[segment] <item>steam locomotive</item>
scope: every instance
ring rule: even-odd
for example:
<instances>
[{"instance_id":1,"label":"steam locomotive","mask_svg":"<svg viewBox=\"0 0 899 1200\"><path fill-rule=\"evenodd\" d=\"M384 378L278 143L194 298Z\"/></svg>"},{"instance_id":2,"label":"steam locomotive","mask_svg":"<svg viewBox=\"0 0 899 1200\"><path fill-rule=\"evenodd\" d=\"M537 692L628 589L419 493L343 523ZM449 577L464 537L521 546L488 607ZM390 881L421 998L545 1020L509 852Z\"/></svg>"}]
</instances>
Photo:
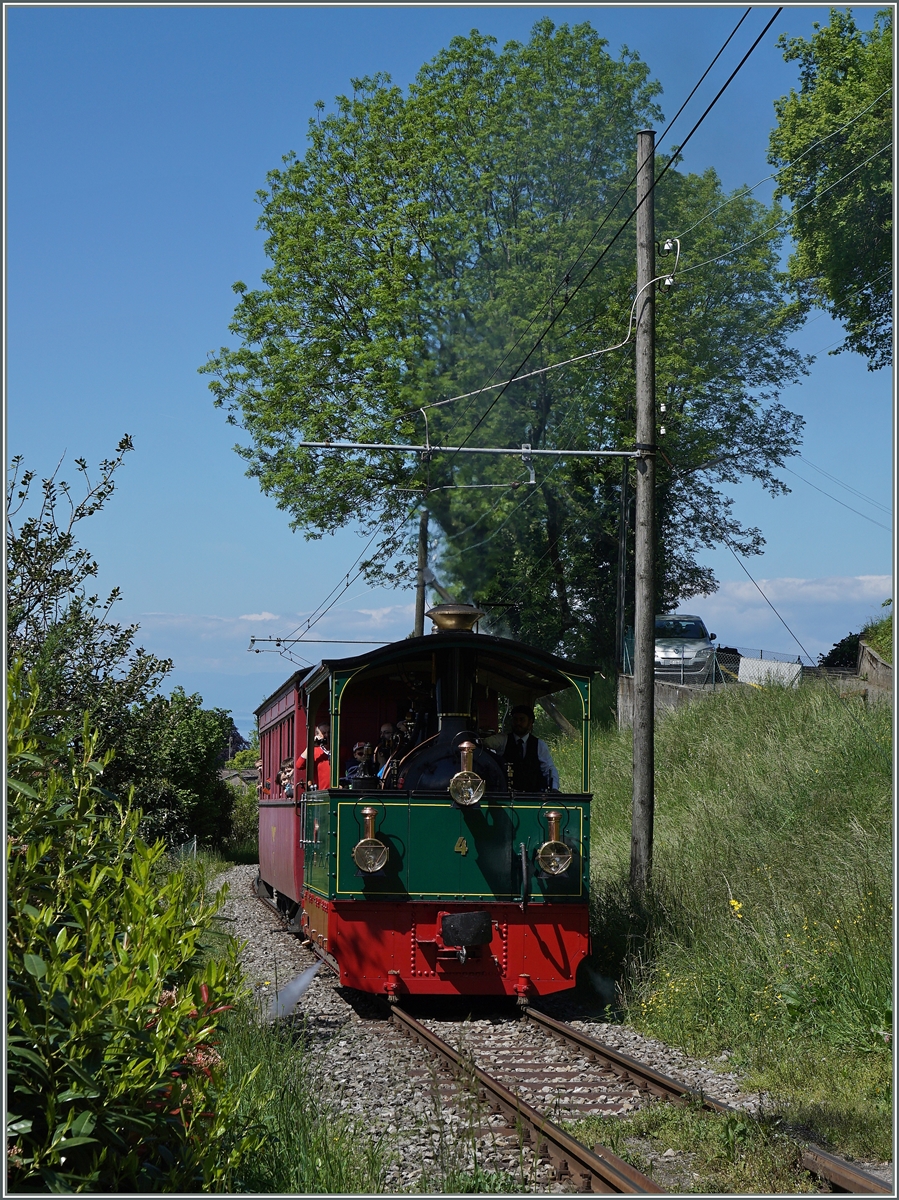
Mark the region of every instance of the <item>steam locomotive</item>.
<instances>
[{"instance_id":1,"label":"steam locomotive","mask_svg":"<svg viewBox=\"0 0 899 1200\"><path fill-rule=\"evenodd\" d=\"M340 974L341 983L395 1001L408 994L515 995L519 1002L574 986L577 967L588 952L590 800L588 789L591 670L529 646L476 631L482 613L470 605L442 604L430 610L433 632L354 657L328 660L293 675L257 709L262 763L259 803L259 895L279 907L289 926ZM582 729L582 792L515 791L512 770L483 743L510 704L555 708L550 696L574 688ZM356 743L404 715L379 776L363 773L351 778L342 770ZM330 725L330 760L315 745L314 730Z\"/></svg>"}]
</instances>

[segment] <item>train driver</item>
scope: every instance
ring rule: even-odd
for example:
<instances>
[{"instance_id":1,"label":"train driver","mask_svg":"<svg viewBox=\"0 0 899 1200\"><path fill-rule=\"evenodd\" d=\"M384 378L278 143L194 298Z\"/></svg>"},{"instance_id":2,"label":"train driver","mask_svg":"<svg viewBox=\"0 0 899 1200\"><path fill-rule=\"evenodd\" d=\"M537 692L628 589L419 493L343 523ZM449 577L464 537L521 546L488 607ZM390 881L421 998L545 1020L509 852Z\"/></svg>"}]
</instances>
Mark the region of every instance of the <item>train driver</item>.
<instances>
[{"instance_id":1,"label":"train driver","mask_svg":"<svg viewBox=\"0 0 899 1200\"><path fill-rule=\"evenodd\" d=\"M330 725L326 723L315 727L313 760L315 785L321 789L329 787L331 774L330 759ZM306 767L307 751L303 751L297 759L297 774L306 775Z\"/></svg>"},{"instance_id":2,"label":"train driver","mask_svg":"<svg viewBox=\"0 0 899 1200\"><path fill-rule=\"evenodd\" d=\"M512 732L508 734L498 734L484 739L484 745L496 752L503 764L512 766L512 788L517 791L538 792L559 789L559 775L545 742L532 734L535 718L534 708L525 705L515 705L511 711Z\"/></svg>"}]
</instances>

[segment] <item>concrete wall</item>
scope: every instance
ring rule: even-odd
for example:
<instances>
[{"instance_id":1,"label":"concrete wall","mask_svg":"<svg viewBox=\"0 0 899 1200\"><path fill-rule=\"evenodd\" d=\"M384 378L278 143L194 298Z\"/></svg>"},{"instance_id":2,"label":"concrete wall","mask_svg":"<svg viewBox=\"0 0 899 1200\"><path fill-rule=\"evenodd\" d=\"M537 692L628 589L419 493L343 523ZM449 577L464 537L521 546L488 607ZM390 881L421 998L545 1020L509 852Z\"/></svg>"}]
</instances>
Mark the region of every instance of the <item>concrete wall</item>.
<instances>
[{"instance_id":1,"label":"concrete wall","mask_svg":"<svg viewBox=\"0 0 899 1200\"><path fill-rule=\"evenodd\" d=\"M667 712L706 696L713 695L717 689L710 686L697 686L676 684L665 681L655 680L655 711L657 718ZM633 728L634 696L634 676L620 674L618 678L617 701L617 720L618 728Z\"/></svg>"},{"instance_id":2,"label":"concrete wall","mask_svg":"<svg viewBox=\"0 0 899 1200\"><path fill-rule=\"evenodd\" d=\"M891 703L893 696L893 668L862 641L860 645L858 676L835 676L833 684L839 691L841 698L845 699L852 695L863 695L866 704ZM655 712L657 718L683 705L716 693L721 687L681 685L655 680ZM617 701L617 723L619 729L633 727L634 676L621 674L618 678ZM794 670L794 664L785 664Z\"/></svg>"},{"instance_id":3,"label":"concrete wall","mask_svg":"<svg viewBox=\"0 0 899 1200\"><path fill-rule=\"evenodd\" d=\"M893 668L867 644L862 641L859 646L858 675L872 686L892 690L893 684Z\"/></svg>"}]
</instances>

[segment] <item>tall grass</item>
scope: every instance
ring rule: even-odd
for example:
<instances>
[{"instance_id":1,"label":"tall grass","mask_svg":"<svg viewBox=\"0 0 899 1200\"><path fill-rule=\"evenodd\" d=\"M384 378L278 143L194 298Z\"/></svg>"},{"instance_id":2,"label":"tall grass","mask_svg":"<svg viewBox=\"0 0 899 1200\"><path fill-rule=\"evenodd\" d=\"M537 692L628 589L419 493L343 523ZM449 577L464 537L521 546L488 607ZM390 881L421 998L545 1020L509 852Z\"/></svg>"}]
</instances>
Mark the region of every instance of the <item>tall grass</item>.
<instances>
[{"instance_id":1,"label":"tall grass","mask_svg":"<svg viewBox=\"0 0 899 1200\"><path fill-rule=\"evenodd\" d=\"M893 616L891 612L889 615L877 621L871 621L864 626L861 635L862 639L869 645L889 664L893 664Z\"/></svg>"},{"instance_id":2,"label":"tall grass","mask_svg":"<svg viewBox=\"0 0 899 1200\"><path fill-rule=\"evenodd\" d=\"M260 1021L251 1004L232 1014L223 1027L220 1051L229 1082L244 1080L240 1107L234 1127L263 1133L265 1151L243 1165L236 1191L243 1193L284 1194L374 1194L383 1190L387 1152L380 1142L339 1112L328 1093L329 1083L305 1045L303 1026L281 1021L272 1026Z\"/></svg>"},{"instance_id":3,"label":"tall grass","mask_svg":"<svg viewBox=\"0 0 899 1200\"><path fill-rule=\"evenodd\" d=\"M751 1072L755 1085L776 1092L791 1115L858 1154L889 1154L892 962L891 708L838 699L824 684L806 684L798 689L728 689L667 716L657 725L654 889L638 903L627 888L631 793L631 734L599 730L594 742L593 815L594 960L598 969L619 979L630 1021L647 1032L698 1053L722 1054Z\"/></svg>"}]
</instances>

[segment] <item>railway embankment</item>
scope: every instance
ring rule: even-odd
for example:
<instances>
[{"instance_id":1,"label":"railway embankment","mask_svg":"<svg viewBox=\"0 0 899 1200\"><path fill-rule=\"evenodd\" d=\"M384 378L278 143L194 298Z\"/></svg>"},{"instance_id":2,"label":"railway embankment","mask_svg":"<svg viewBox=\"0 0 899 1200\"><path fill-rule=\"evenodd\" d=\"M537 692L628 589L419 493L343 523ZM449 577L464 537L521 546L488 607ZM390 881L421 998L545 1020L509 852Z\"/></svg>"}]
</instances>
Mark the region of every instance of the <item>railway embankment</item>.
<instances>
[{"instance_id":1,"label":"railway embankment","mask_svg":"<svg viewBox=\"0 0 899 1200\"><path fill-rule=\"evenodd\" d=\"M654 880L650 893L636 903L627 886L630 834L631 732L610 727L596 730L593 817L593 962L624 1020L643 1033L739 1070L747 1088L763 1094L771 1117L834 1150L871 1162L889 1159L892 1141L892 746L891 709L829 687L824 681L806 680L797 688L729 687L669 714L657 727Z\"/></svg>"},{"instance_id":2,"label":"railway embankment","mask_svg":"<svg viewBox=\"0 0 899 1200\"><path fill-rule=\"evenodd\" d=\"M842 699L858 695L869 705L893 702L893 667L873 647L862 641L859 647L858 667L854 674L844 671L828 672L818 667L804 667L797 676L797 683L824 681ZM733 672L729 671L713 683L702 685L678 683L656 678L654 682L654 705L657 718L664 717L686 705L714 697L721 691L729 687L747 687L753 684L741 683ZM633 725L634 701L634 679L632 675L620 674L617 681L616 720L619 729L630 729ZM771 666L760 659L758 665ZM800 671L798 664L794 669Z\"/></svg>"}]
</instances>

